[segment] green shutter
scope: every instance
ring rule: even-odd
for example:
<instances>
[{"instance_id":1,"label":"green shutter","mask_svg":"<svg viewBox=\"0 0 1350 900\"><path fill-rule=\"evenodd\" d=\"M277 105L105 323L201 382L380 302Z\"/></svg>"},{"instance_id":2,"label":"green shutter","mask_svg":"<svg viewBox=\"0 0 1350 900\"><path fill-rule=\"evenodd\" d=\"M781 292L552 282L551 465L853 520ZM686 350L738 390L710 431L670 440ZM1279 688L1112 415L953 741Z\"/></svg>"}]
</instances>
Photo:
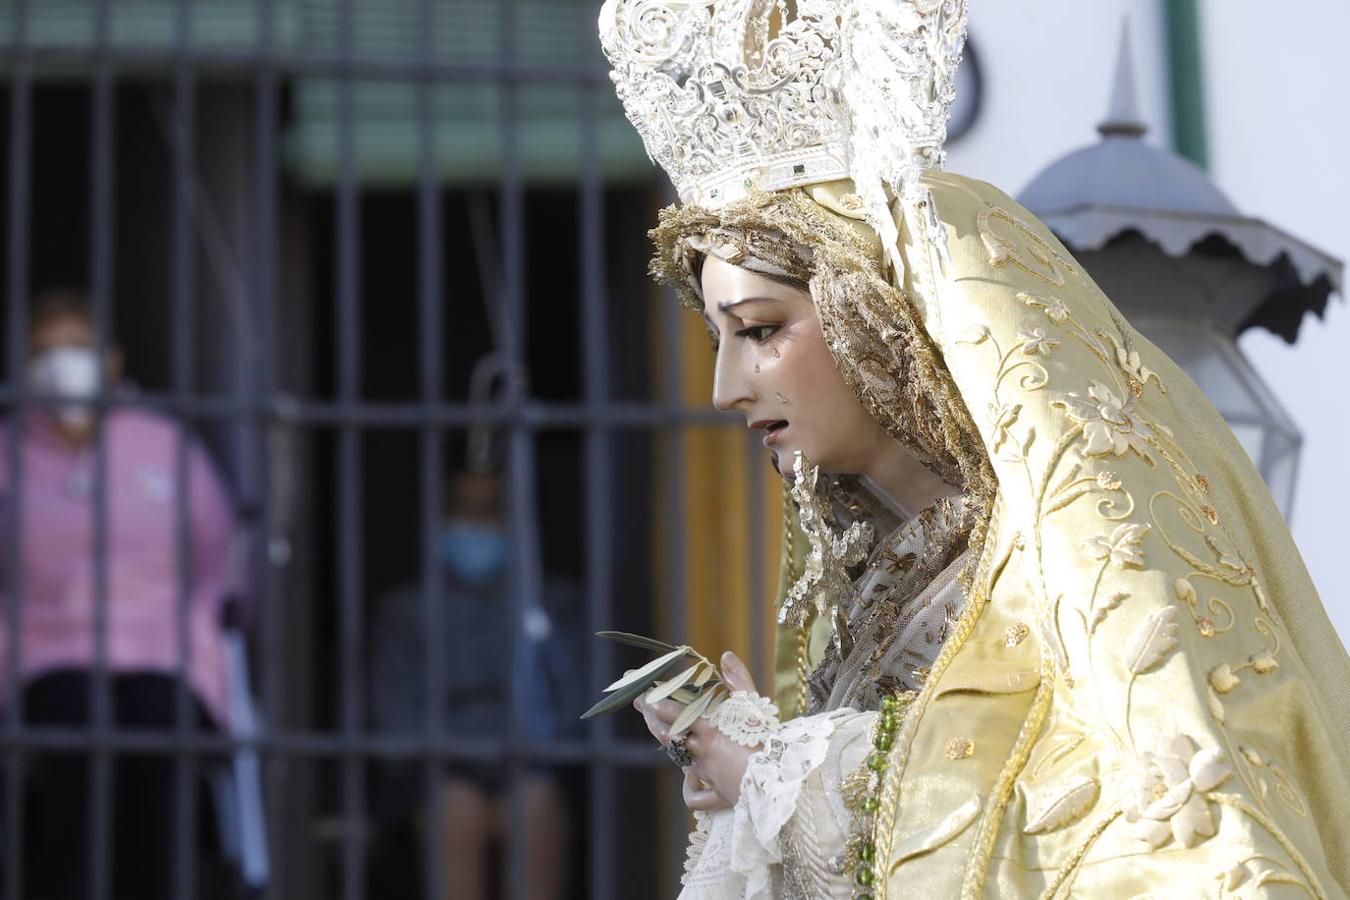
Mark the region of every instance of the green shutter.
<instances>
[{"instance_id":1,"label":"green shutter","mask_svg":"<svg viewBox=\"0 0 1350 900\"><path fill-rule=\"evenodd\" d=\"M583 88L570 81L518 83L514 123L503 122L502 88L491 76L472 79L444 78L431 81L437 175L447 184L489 183L501 177L506 126L514 126L520 174L531 183L573 183L580 177L583 153ZM353 85L356 168L363 185L396 186L414 183L422 154L417 81L382 77L361 79ZM589 0L518 0L515 13L516 64L524 68L605 70L594 26L599 6ZM294 99L284 139L287 167L302 183L320 189L336 179L341 138L338 78L300 75L287 82ZM200 74L203 81L251 80L255 63L250 57L260 38L257 3L244 0L194 0L191 47L211 55L212 65ZM94 43L94 0L44 0L28 5L28 43L38 49L70 49L57 63L46 53L34 73L38 79L83 78L89 69L83 53ZM354 51L360 61L408 63L422 57L422 0L353 0ZM438 62L491 63L501 58L501 5L491 0L435 0L434 54ZM176 38L176 0L119 0L113 4L109 39L112 46L160 53L119 69L132 77L166 75ZM594 91L594 145L602 178L641 182L657 175L609 86L602 79ZM277 0L276 46L288 53L330 58L341 52L339 0ZM12 2L0 0L0 44L12 39Z\"/></svg>"},{"instance_id":2,"label":"green shutter","mask_svg":"<svg viewBox=\"0 0 1350 900\"><path fill-rule=\"evenodd\" d=\"M505 143L501 90L496 84L458 82L434 86L432 102L437 174L446 182L471 184L495 181L500 176ZM367 184L395 185L417 179L421 144L416 87L407 83L363 82L353 87L356 167ZM517 89L515 136L520 175L529 182L573 183L581 173L583 145L582 90L572 85L525 85ZM341 138L338 84L329 80L306 80L297 85L297 119L287 139L286 155L295 173L305 182L318 187L336 178ZM655 171L610 91L597 96L594 145L605 179L638 180L654 178Z\"/></svg>"},{"instance_id":3,"label":"green shutter","mask_svg":"<svg viewBox=\"0 0 1350 900\"><path fill-rule=\"evenodd\" d=\"M505 140L502 89L494 80L437 80L432 92L437 174L446 184L490 183L501 176ZM406 81L364 80L353 86L356 166L365 184L406 185L417 178L421 149L417 85ZM522 82L517 89L514 126L520 175L531 183L571 183L580 176L583 152L583 88L573 83ZM516 63L523 67L604 70L595 26L598 4L584 0L518 0L514 16ZM339 83L333 79L305 78L296 83L296 118L285 148L292 169L307 185L322 186L336 178L340 148ZM500 4L487 0L437 0L435 30L437 60L489 64L500 59L502 41ZM419 0L363 0L355 5L356 49L362 58L408 60L420 57L423 37ZM602 176L610 180L646 180L656 173L607 83L595 89L595 147ZM340 23L334 1L302 0L305 48L320 53L337 52Z\"/></svg>"},{"instance_id":4,"label":"green shutter","mask_svg":"<svg viewBox=\"0 0 1350 900\"><path fill-rule=\"evenodd\" d=\"M97 3L92 0L28 0L26 43L35 49L67 51L58 62L48 52L35 67L34 76L46 80L68 77L86 77L88 69L87 59L80 58L95 44ZM257 3L243 0L194 0L189 43L193 49L214 54L239 54L238 71L248 71L253 66L247 55L255 51L261 36ZM108 41L113 48L164 53L176 47L177 7L175 0L111 0ZM298 41L298 3L294 0L277 0L276 44L289 47ZM16 10L12 0L0 0L0 45L8 46L14 39ZM156 60L123 67L132 75L164 70L164 56ZM215 69L229 71L228 65Z\"/></svg>"}]
</instances>

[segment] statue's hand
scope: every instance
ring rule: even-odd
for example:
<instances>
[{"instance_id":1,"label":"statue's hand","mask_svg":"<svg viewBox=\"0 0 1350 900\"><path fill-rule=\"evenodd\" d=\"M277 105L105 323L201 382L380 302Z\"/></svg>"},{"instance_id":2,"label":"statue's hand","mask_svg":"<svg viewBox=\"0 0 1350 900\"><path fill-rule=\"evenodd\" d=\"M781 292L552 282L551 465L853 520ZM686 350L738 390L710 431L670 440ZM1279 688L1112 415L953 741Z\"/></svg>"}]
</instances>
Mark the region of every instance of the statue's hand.
<instances>
[{"instance_id":1,"label":"statue's hand","mask_svg":"<svg viewBox=\"0 0 1350 900\"><path fill-rule=\"evenodd\" d=\"M734 805L740 794L740 784L750 758L761 746L746 747L728 737L709 723L706 718L700 716L685 734L685 746L695 763L684 768L685 778L683 792L686 805L691 809L717 809ZM680 703L669 699L650 704L641 696L634 701L635 708L642 713L648 728L656 739L666 746L670 743L669 728L684 707ZM721 673L730 689L755 692L754 683L747 669L734 653L726 651L721 658Z\"/></svg>"}]
</instances>

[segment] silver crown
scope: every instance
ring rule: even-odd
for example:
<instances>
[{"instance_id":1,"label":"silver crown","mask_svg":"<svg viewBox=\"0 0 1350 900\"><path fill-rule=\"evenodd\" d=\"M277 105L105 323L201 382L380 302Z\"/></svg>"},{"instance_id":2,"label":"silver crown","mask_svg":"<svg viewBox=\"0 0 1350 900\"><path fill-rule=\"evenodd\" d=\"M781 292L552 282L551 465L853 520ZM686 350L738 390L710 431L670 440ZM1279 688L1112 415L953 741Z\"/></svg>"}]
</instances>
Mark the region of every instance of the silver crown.
<instances>
[{"instance_id":1,"label":"silver crown","mask_svg":"<svg viewBox=\"0 0 1350 900\"><path fill-rule=\"evenodd\" d=\"M717 208L755 189L767 191L851 177L872 221L884 216L887 188L901 196L916 188L921 170L943 165L946 124L965 35L966 0L699 0L605 0L599 19L600 38L619 96L650 157L667 172L684 202Z\"/></svg>"}]
</instances>

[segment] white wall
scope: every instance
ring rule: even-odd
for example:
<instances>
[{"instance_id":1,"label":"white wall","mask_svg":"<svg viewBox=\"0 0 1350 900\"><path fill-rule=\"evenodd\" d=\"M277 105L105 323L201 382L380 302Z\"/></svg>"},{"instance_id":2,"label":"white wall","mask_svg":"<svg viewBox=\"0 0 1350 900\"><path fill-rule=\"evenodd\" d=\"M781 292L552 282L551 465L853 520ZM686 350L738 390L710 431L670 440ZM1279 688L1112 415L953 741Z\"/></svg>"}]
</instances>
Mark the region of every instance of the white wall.
<instances>
[{"instance_id":1,"label":"white wall","mask_svg":"<svg viewBox=\"0 0 1350 900\"><path fill-rule=\"evenodd\" d=\"M1149 0L971 0L970 30L985 76L984 104L977 125L962 139L950 147L948 169L989 181L1015 196L1047 164L1071 150L1097 140L1096 127L1107 111L1122 25L1128 13L1134 53L1140 110L1150 129L1147 140L1170 145L1170 111L1161 2Z\"/></svg>"},{"instance_id":2,"label":"white wall","mask_svg":"<svg viewBox=\"0 0 1350 900\"><path fill-rule=\"evenodd\" d=\"M1254 0L1200 0L1211 171L1218 184L1244 213L1268 220L1340 258L1350 258L1350 164L1346 163L1350 126L1343 97L1350 84L1350 59L1343 36L1350 33L1350 4L1323 0L1287 0L1279 8ZM993 182L1015 195L1051 160L1097 139L1095 126L1106 113L1123 17L1129 16L1140 109L1152 142L1171 145L1163 0L972 0L971 29L985 72L984 106L975 128L949 151L949 169ZM1333 296L1326 320L1306 319L1297 345L1291 348L1264 332L1250 332L1240 343L1302 430L1305 440L1293 516L1294 535L1343 640L1350 644L1350 567L1337 564L1350 547L1350 467L1342 461L1350 452L1350 315L1342 298Z\"/></svg>"}]
</instances>

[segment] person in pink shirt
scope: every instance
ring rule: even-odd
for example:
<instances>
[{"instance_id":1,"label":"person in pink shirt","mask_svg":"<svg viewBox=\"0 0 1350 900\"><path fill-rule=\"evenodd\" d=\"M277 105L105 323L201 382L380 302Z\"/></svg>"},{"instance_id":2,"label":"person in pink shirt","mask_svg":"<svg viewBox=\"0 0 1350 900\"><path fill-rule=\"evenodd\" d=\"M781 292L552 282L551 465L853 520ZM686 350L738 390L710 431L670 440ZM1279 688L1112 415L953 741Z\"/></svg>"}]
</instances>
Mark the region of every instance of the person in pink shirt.
<instances>
[{"instance_id":1,"label":"person in pink shirt","mask_svg":"<svg viewBox=\"0 0 1350 900\"><path fill-rule=\"evenodd\" d=\"M99 358L90 308L78 292L63 291L42 295L31 313L26 377L29 390L60 401L30 408L0 424L0 547L8 548L14 526L20 527L18 569L10 571L8 553L0 553L0 703L10 703L10 654L17 654L27 724L83 728L91 721L90 684L98 657L98 610L101 592L106 603L104 645L114 728L174 728L178 686L183 676L194 700L194 727L226 729L228 713L222 619L225 605L236 595L231 562L238 530L227 491L205 449L176 421L146 410L115 406L100 414L90 403L103 381L115 397L122 363L115 347ZM169 755L118 755L114 766L112 808L112 896L155 899L173 894L174 821L173 762ZM43 753L32 760L27 858L31 885L25 896L85 897L87 886L88 757L71 753ZM106 550L101 574L96 547L98 456L95 437L101 421L105 451ZM186 441L186 516L179 500L179 440ZM11 484L12 428L18 428L19 478ZM180 648L180 596L186 587L186 654ZM10 605L18 601L19 634L10 634ZM180 583L180 552L187 551L187 584Z\"/></svg>"}]
</instances>

